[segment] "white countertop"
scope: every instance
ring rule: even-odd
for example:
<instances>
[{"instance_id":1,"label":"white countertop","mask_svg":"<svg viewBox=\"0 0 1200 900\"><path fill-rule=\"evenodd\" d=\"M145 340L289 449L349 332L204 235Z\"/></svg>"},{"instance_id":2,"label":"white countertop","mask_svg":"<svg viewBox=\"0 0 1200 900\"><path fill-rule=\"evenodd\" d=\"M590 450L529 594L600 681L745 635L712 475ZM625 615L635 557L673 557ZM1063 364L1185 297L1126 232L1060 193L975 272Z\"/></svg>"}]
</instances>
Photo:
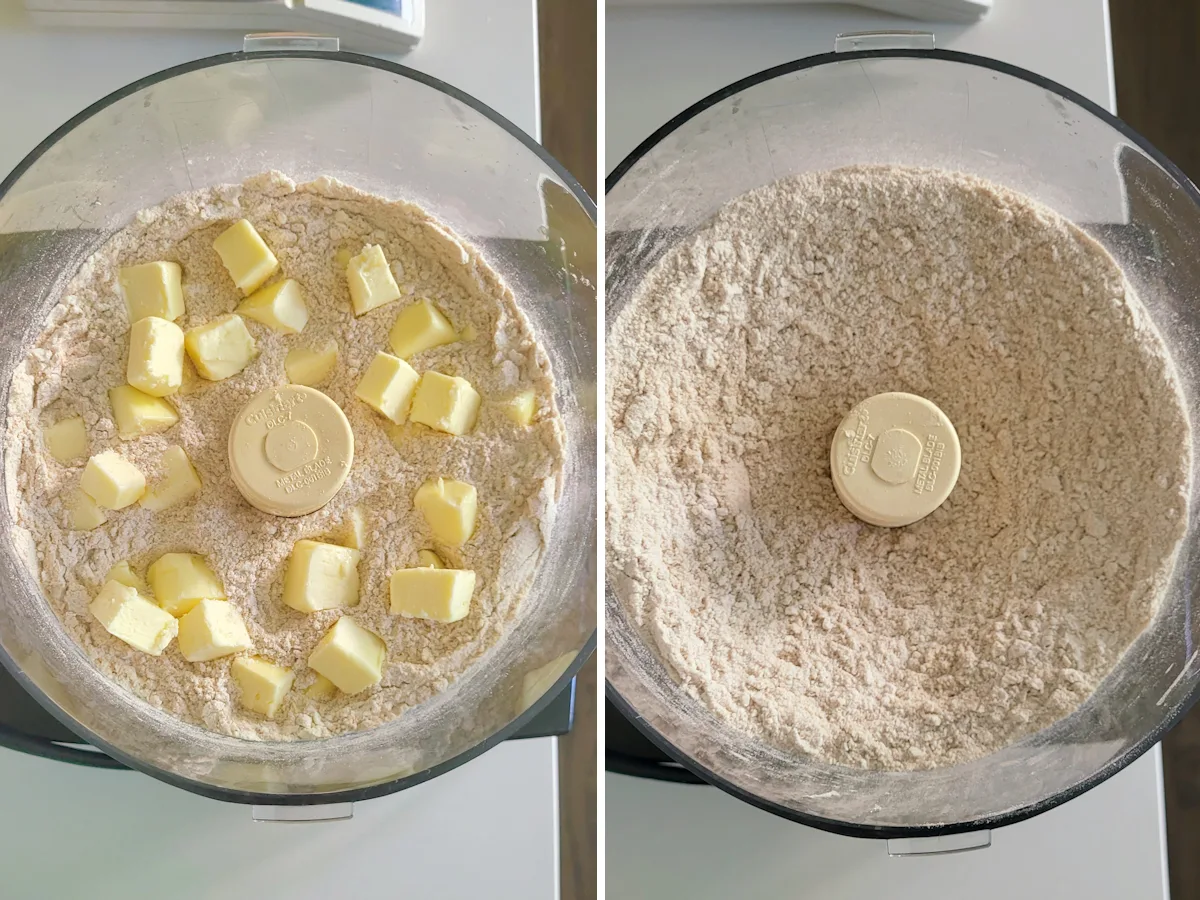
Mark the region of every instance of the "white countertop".
<instances>
[{"instance_id":1,"label":"white countertop","mask_svg":"<svg viewBox=\"0 0 1200 900\"><path fill-rule=\"evenodd\" d=\"M751 74L798 58L832 51L839 32L890 29L934 31L938 47L989 56L1031 70L1066 85L1111 110L1116 107L1106 0L996 0L995 9L976 25L917 22L848 6L777 6L720 8L654 9L606 8L606 82L605 171L610 171L645 138L679 112L714 91Z\"/></svg>"},{"instance_id":2,"label":"white countertop","mask_svg":"<svg viewBox=\"0 0 1200 900\"><path fill-rule=\"evenodd\" d=\"M258 897L320 898L349 897L347 885L357 885L354 896L526 900L554 900L559 894L556 738L509 741L464 766L412 790L356 805L353 821L294 825L252 823L248 807L209 801L137 773L85 769L0 749L0 896L7 900L58 900L83 896L119 900L159 895L174 900ZM142 76L190 60L241 48L241 38L234 32L60 31L31 26L18 0L0 0L0 176L9 170L48 133L90 103ZM536 137L540 131L535 0L433 0L428 4L427 37L414 52L390 57L442 79L483 101Z\"/></svg>"},{"instance_id":3,"label":"white countertop","mask_svg":"<svg viewBox=\"0 0 1200 900\"><path fill-rule=\"evenodd\" d=\"M321 823L253 823L250 807L208 800L134 772L89 769L0 749L0 895L7 900L141 900L152 896L168 900L364 898L551 900L558 897L556 737L508 741L467 764L408 791L356 804L352 820Z\"/></svg>"},{"instance_id":4,"label":"white countertop","mask_svg":"<svg viewBox=\"0 0 1200 900\"><path fill-rule=\"evenodd\" d=\"M610 774L606 776L606 887L608 896L622 900L660 900L682 896L690 900L863 900L870 897L891 900L1008 900L1025 897L1065 900L1166 900L1168 895L1159 747L1117 776L1080 797L1029 821L993 832L991 847L956 854L919 858L888 858L885 843L838 836L782 820L710 787L659 783Z\"/></svg>"},{"instance_id":5,"label":"white countertop","mask_svg":"<svg viewBox=\"0 0 1200 900\"><path fill-rule=\"evenodd\" d=\"M0 176L12 169L29 150L71 116L112 91L149 74L191 60L241 49L241 37L237 32L77 30L49 29L31 25L20 0L0 0L0 105L4 126L0 131ZM536 0L432 0L427 5L426 37L414 51L386 57L441 79L488 104L537 139L540 135Z\"/></svg>"},{"instance_id":6,"label":"white countertop","mask_svg":"<svg viewBox=\"0 0 1200 900\"><path fill-rule=\"evenodd\" d=\"M940 900L1008 898L1033 894L1071 900L1166 900L1168 893L1160 749L1156 747L1141 760L1091 792L1043 816L994 832L991 848L951 856L889 859L883 843L838 836L786 822L711 788L647 782L615 775L606 775L606 874L608 895L626 900L757 898ZM989 56L1037 72L1116 110L1107 0L996 0L995 9L976 25L941 25L902 19L847 6L746 6L607 10L605 168L609 172L644 139L678 113L719 88L774 65L832 50L836 34L849 31L912 29L935 32L938 47Z\"/></svg>"}]
</instances>

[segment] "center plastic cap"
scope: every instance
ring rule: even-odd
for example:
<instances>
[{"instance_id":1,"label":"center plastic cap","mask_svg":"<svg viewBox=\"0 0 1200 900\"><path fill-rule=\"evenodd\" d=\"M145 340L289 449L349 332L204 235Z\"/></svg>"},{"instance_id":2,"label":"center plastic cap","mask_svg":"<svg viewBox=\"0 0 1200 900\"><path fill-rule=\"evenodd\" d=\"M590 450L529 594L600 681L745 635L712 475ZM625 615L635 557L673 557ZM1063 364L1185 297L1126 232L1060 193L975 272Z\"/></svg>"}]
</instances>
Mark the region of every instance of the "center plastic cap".
<instances>
[{"instance_id":1,"label":"center plastic cap","mask_svg":"<svg viewBox=\"0 0 1200 900\"><path fill-rule=\"evenodd\" d=\"M307 386L290 385L263 391L251 399L238 415L230 430L228 450L232 479L249 504L267 513L288 517L301 516L320 509L334 497L348 476L353 461L354 443L352 430L341 408L325 394Z\"/></svg>"},{"instance_id":2,"label":"center plastic cap","mask_svg":"<svg viewBox=\"0 0 1200 900\"><path fill-rule=\"evenodd\" d=\"M955 429L943 412L931 402L913 394L892 392L875 395L854 407L835 433L831 448L831 471L836 492L843 505L857 517L875 526L896 527L912 524L930 514L946 500L956 483L961 467L961 448Z\"/></svg>"}]
</instances>

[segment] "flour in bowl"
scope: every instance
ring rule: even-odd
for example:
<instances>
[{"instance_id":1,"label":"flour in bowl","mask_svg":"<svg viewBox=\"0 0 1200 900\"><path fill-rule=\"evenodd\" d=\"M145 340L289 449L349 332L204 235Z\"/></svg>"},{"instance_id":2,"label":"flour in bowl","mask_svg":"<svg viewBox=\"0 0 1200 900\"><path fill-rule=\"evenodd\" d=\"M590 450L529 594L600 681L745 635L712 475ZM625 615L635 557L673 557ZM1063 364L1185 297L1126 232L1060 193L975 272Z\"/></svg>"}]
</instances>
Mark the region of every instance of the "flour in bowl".
<instances>
[{"instance_id":1,"label":"flour in bowl","mask_svg":"<svg viewBox=\"0 0 1200 900\"><path fill-rule=\"evenodd\" d=\"M629 617L681 687L729 725L784 750L855 768L912 769L946 766L983 756L1067 716L1086 700L1153 616L1186 526L1191 454L1190 429L1172 365L1140 302L1104 249L1052 211L998 186L946 172L881 167L838 170L780 181L737 199L663 257L621 310L608 336L607 533L609 578ZM886 390L918 394L944 410L961 437L962 473L946 504L916 524L894 529L866 525L841 506L830 481L831 435L854 404Z\"/></svg>"}]
</instances>

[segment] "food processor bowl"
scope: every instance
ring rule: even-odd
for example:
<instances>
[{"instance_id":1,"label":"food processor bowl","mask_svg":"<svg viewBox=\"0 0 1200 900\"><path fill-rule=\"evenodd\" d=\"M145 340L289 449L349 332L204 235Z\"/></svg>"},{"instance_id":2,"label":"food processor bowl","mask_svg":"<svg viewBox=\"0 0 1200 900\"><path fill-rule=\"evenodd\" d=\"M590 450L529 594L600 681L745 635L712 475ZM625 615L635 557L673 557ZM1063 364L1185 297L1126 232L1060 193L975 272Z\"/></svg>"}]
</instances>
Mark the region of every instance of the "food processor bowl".
<instances>
[{"instance_id":1,"label":"food processor bowl","mask_svg":"<svg viewBox=\"0 0 1200 900\"><path fill-rule=\"evenodd\" d=\"M410 787L461 764L512 734L551 700L583 664L594 646L596 614L595 566L596 453L595 207L575 181L534 141L485 105L436 79L384 60L336 51L336 41L303 39L299 45L247 40L248 50L192 62L151 76L98 101L46 138L0 186L0 402L6 406L10 380L63 286L88 256L138 212L181 192L232 182L275 168L300 181L328 175L382 196L417 202L474 244L512 289L551 359L568 447L562 493L544 559L512 629L450 688L378 729L320 740L257 743L219 735L166 715L101 675L61 628L18 550L9 480L0 513L0 660L26 689L73 732L117 759L165 781L215 799L278 806L355 801ZM571 653L575 658L532 704L522 691L525 675Z\"/></svg>"},{"instance_id":2,"label":"food processor bowl","mask_svg":"<svg viewBox=\"0 0 1200 900\"><path fill-rule=\"evenodd\" d=\"M606 199L606 316L611 324L648 271L669 250L686 240L724 204L748 191L787 176L860 164L932 167L974 175L1030 196L1066 217L1108 249L1141 298L1175 362L1191 422L1200 422L1200 194L1180 171L1126 125L1082 96L1033 74L989 59L959 53L905 48L825 54L769 69L712 94L664 126L621 163L608 180ZM628 618L609 577L606 593L606 672L610 700L675 760L730 793L785 818L844 834L882 838L932 836L992 828L1021 820L1062 803L1110 777L1151 747L1193 705L1200 680L1196 577L1200 563L1200 499L1193 470L1187 533L1157 615L1093 696L1071 716L996 753L958 765L921 771L862 771L787 753L730 728L677 686Z\"/></svg>"}]
</instances>

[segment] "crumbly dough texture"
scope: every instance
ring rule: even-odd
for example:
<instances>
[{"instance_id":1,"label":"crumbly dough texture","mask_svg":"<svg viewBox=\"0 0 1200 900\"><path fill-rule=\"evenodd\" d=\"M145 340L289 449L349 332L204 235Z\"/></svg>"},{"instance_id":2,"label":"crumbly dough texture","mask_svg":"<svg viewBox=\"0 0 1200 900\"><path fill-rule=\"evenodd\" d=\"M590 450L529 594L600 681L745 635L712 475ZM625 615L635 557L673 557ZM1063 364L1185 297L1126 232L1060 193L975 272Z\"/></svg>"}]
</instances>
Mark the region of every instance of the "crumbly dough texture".
<instances>
[{"instance_id":1,"label":"crumbly dough texture","mask_svg":"<svg viewBox=\"0 0 1200 900\"><path fill-rule=\"evenodd\" d=\"M621 311L608 337L608 575L629 616L680 686L735 729L787 751L846 766L897 770L946 766L986 755L1063 718L1085 701L1152 617L1186 527L1191 455L1189 422L1165 346L1111 257L1083 232L1046 208L993 184L941 171L858 167L780 181L735 200L658 263ZM855 403L886 390L929 397L956 424L962 445L962 476L943 507L915 525L892 529L865 525L841 506L829 479L831 433Z\"/></svg>"},{"instance_id":2,"label":"crumbly dough texture","mask_svg":"<svg viewBox=\"0 0 1200 900\"><path fill-rule=\"evenodd\" d=\"M89 259L70 283L12 382L6 452L14 517L37 545L37 576L64 629L101 672L165 712L216 732L252 739L314 738L374 728L445 689L493 646L514 621L548 539L563 470L563 430L554 403L550 365L508 288L480 255L417 206L367 194L328 178L299 186L277 172L182 196L141 214ZM233 311L242 298L212 247L215 236L242 216L253 223L281 262L281 274L301 283L311 317L302 334L288 337L247 319L261 353L242 373L222 382L203 381L187 361L182 392L170 398L180 411L181 423L163 434L120 441L106 392L125 381L128 321L117 283L118 266L164 259L181 263L187 311L178 323L186 329ZM174 643L161 658L139 653L108 634L86 609L112 564L128 558L139 573L168 550L203 554L246 619L256 655L297 672L295 686L272 721L242 709L228 659L188 664ZM292 346L320 347L333 337L340 355L330 378L318 387L342 406L355 432L355 463L343 488L325 508L301 518L280 518L251 508L230 480L226 440L234 414L258 391L286 383L283 358ZM349 614L388 643L387 663L381 684L361 694L315 702L303 692L316 676L305 664L311 649L343 611L301 614L282 604L282 578L294 541L305 538L337 540L354 505L367 510L367 538L360 565L361 601ZM477 428L458 439L410 424L393 426L353 396L357 381L377 351L388 349L387 332L404 304L421 297L430 297L468 338L413 357L415 368L465 376L485 398ZM160 513L130 506L90 533L68 531L67 505L83 466L58 464L43 447L42 428L72 414L85 417L92 454L113 447L142 470L152 486L160 475L159 456L171 444L182 444L205 484L197 499ZM395 617L388 613L388 577L397 568L416 565L419 549L435 549L449 566L473 569L479 578L469 617L451 625ZM440 475L468 481L479 489L477 532L461 550L435 544L411 499L423 480ZM352 313L343 260L369 243L381 244L405 296L357 318ZM534 389L540 414L530 429L515 427L499 403L519 390Z\"/></svg>"}]
</instances>

